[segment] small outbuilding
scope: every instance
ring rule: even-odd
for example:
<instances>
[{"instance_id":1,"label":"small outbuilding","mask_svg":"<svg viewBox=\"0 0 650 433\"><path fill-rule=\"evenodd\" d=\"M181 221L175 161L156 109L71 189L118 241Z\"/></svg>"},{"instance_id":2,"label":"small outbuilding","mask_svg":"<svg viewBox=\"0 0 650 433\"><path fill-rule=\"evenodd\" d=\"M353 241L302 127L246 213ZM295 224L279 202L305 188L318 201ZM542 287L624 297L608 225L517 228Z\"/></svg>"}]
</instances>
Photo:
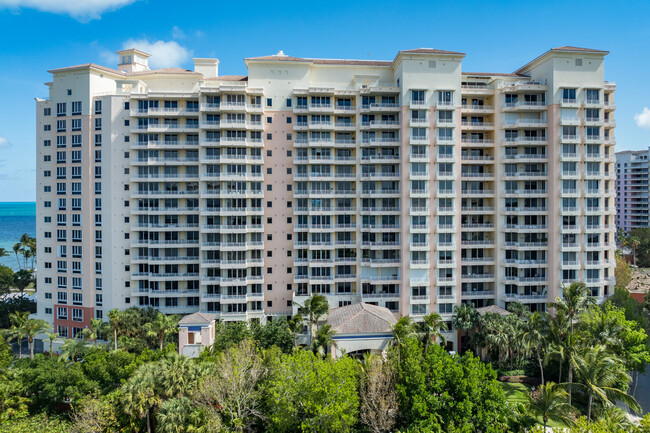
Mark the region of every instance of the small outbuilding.
<instances>
[{"instance_id":1,"label":"small outbuilding","mask_svg":"<svg viewBox=\"0 0 650 433\"><path fill-rule=\"evenodd\" d=\"M491 313L500 315L501 316L506 316L511 314L509 311L496 305L488 305L490 306L481 307L476 309L477 313L482 316L483 316L487 313Z\"/></svg>"},{"instance_id":2,"label":"small outbuilding","mask_svg":"<svg viewBox=\"0 0 650 433\"><path fill-rule=\"evenodd\" d=\"M397 321L393 313L385 307L364 303L358 303L331 309L328 313L327 322L335 332L334 340L337 348L333 347L331 353L338 357L344 352L352 356L360 356L364 353L383 353L393 336L392 327Z\"/></svg>"},{"instance_id":3,"label":"small outbuilding","mask_svg":"<svg viewBox=\"0 0 650 433\"><path fill-rule=\"evenodd\" d=\"M216 315L207 313L198 312L183 317L179 322L179 354L192 358L198 357L202 350L213 344L215 337L216 319Z\"/></svg>"}]
</instances>

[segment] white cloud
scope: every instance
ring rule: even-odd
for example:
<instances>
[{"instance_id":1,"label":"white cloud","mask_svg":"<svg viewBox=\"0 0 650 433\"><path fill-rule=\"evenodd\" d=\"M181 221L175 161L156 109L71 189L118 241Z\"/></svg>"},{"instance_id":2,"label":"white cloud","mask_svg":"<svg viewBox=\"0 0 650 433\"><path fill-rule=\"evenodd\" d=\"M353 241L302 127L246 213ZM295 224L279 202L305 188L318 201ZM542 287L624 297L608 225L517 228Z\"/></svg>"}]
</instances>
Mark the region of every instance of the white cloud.
<instances>
[{"instance_id":1,"label":"white cloud","mask_svg":"<svg viewBox=\"0 0 650 433\"><path fill-rule=\"evenodd\" d=\"M0 149L3 149L7 148L11 146L11 142L5 137L0 136Z\"/></svg>"},{"instance_id":2,"label":"white cloud","mask_svg":"<svg viewBox=\"0 0 650 433\"><path fill-rule=\"evenodd\" d=\"M123 44L123 48L136 48L150 54L149 63L152 69L158 68L179 67L185 62L189 60L192 55L192 51L180 45L174 41L150 41L146 39L129 39Z\"/></svg>"},{"instance_id":3,"label":"white cloud","mask_svg":"<svg viewBox=\"0 0 650 433\"><path fill-rule=\"evenodd\" d=\"M80 21L85 22L95 19L100 19L102 14L107 11L115 10L132 3L138 0L39 0L0 0L0 8L7 8L14 9L27 8L36 9L43 12L48 12L60 14L66 14Z\"/></svg>"},{"instance_id":4,"label":"white cloud","mask_svg":"<svg viewBox=\"0 0 650 433\"><path fill-rule=\"evenodd\" d=\"M107 66L113 68L117 65L118 61L118 56L114 51L106 50L101 50L99 53L100 58L103 60L105 66Z\"/></svg>"},{"instance_id":5,"label":"white cloud","mask_svg":"<svg viewBox=\"0 0 650 433\"><path fill-rule=\"evenodd\" d=\"M182 39L186 38L186 35L184 31L177 26L174 26L172 29L172 35L173 39Z\"/></svg>"},{"instance_id":6,"label":"white cloud","mask_svg":"<svg viewBox=\"0 0 650 433\"><path fill-rule=\"evenodd\" d=\"M650 110L648 107L644 107L643 111L639 114L635 114L634 119L637 125L638 126L645 129L650 129Z\"/></svg>"}]
</instances>

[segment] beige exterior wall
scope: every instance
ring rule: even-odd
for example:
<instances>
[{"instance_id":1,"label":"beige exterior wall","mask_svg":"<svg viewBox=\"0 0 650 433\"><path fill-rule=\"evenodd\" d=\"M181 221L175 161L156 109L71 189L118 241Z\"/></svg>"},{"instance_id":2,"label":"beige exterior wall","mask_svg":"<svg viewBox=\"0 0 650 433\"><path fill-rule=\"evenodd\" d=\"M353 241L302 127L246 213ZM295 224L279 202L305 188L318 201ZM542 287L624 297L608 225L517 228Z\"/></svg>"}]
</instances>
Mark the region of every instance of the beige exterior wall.
<instances>
[{"instance_id":1,"label":"beige exterior wall","mask_svg":"<svg viewBox=\"0 0 650 433\"><path fill-rule=\"evenodd\" d=\"M83 325L110 309L153 303L164 313L215 312L220 320L265 319L270 316L291 315L313 290L325 290L332 307L362 301L389 307L397 315L411 315L417 320L434 311L451 321L453 307L467 301L479 306L520 301L540 309L559 294L563 279L585 279L599 300L613 291L614 194L613 84L604 81L604 53L559 49L550 51L513 74L463 73L461 52L401 51L392 62L312 60L275 56L247 59L248 78L204 76L200 73L180 70L147 71L143 64L120 67L129 73L93 66L54 70L49 101L37 101L37 225L40 248L51 248L51 253L39 252L39 289L53 297L39 301L38 316L54 322L57 295L56 216L75 212L56 210L56 166L71 168L70 154L65 164L56 164L56 107L57 103L83 100L82 166ZM94 145L94 119L102 118L102 147ZM102 230L102 259L95 258L94 230ZM95 181L102 182L102 211L95 211ZM216 71L216 62L199 58L198 71ZM563 101L563 89L576 89L576 101ZM315 209L317 199L330 200L332 209ZM576 137L566 140L564 126L576 126ZM313 227L319 217L329 218L331 227ZM349 214L350 227L338 225L338 215ZM587 109L597 109L601 120L586 119ZM159 291L169 281L178 281L178 290ZM351 292L337 292L338 282L350 282ZM587 101L587 91L597 89L600 101ZM576 175L567 174L566 162L576 162ZM318 267L328 277L315 279L310 272ZM335 274L350 265L351 275L344 279ZM424 91L424 101L413 102L414 91ZM450 92L450 103L439 103L442 92ZM94 101L102 101L102 114L94 114ZM343 99L352 101L349 109L336 108ZM565 246L566 235L575 235L575 245ZM335 192L349 182L352 194ZM565 198L575 198L575 209L567 209ZM348 198L353 209L336 210ZM102 276L93 274L98 260L102 262ZM309 276L304 279L296 274L305 265ZM103 279L103 290L96 290L95 278ZM94 179L95 167L101 167L102 179ZM102 214L102 227L94 226L97 214ZM95 150L102 150L101 161L95 161ZM574 179L576 192L565 191ZM352 257L339 256L345 249L353 252ZM43 108L51 108L51 117L43 116ZM394 185L396 193L379 192ZM183 258L196 248L200 255ZM571 143L576 145L576 156L569 152ZM423 130L427 138L412 137ZM332 242L317 244L319 236ZM224 311L235 303L237 311ZM251 189L261 181L261 191ZM569 227L566 217L576 217Z\"/></svg>"}]
</instances>

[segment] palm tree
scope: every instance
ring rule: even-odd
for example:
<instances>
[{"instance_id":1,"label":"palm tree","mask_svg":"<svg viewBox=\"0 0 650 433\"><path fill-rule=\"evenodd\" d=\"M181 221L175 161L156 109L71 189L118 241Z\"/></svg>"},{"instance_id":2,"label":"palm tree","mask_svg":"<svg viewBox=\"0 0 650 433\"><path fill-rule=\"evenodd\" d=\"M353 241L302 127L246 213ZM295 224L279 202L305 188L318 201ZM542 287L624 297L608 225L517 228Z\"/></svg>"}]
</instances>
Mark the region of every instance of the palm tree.
<instances>
[{"instance_id":1,"label":"palm tree","mask_svg":"<svg viewBox=\"0 0 650 433\"><path fill-rule=\"evenodd\" d=\"M471 330L476 327L478 316L477 312L471 304L462 304L460 307L456 306L454 308L454 313L452 319L452 324L454 328L460 330L460 339L462 340L463 333Z\"/></svg>"},{"instance_id":2,"label":"palm tree","mask_svg":"<svg viewBox=\"0 0 650 433\"><path fill-rule=\"evenodd\" d=\"M0 258L9 256L11 254L4 248L0 248Z\"/></svg>"},{"instance_id":3,"label":"palm tree","mask_svg":"<svg viewBox=\"0 0 650 433\"><path fill-rule=\"evenodd\" d=\"M587 287L584 283L575 281L567 287L563 285L563 298L556 297L554 306L556 310L564 313L569 321L570 332L568 337L574 336L574 322L577 316L585 310L588 306L594 302ZM573 367L575 363L569 358L568 373L569 404L571 404L572 396ZM573 352L572 350L576 342L571 338L572 341L567 345L569 349L568 354L570 357Z\"/></svg>"},{"instance_id":4,"label":"palm tree","mask_svg":"<svg viewBox=\"0 0 650 433\"><path fill-rule=\"evenodd\" d=\"M615 387L619 384L626 384L631 381L631 377L625 370L623 361L618 357L610 353L605 346L599 345L588 349L584 352L584 356L577 357L576 368L576 376L580 380L574 384L586 390L588 402L588 414L587 418L590 422L594 398L601 400L606 405L611 405L617 401L621 401L637 412L640 412L640 407L636 400L626 392Z\"/></svg>"},{"instance_id":5,"label":"palm tree","mask_svg":"<svg viewBox=\"0 0 650 433\"><path fill-rule=\"evenodd\" d=\"M627 242L631 249L632 249L633 255L633 263L636 267L636 251L640 244L640 240L636 237L630 237Z\"/></svg>"},{"instance_id":6,"label":"palm tree","mask_svg":"<svg viewBox=\"0 0 650 433\"><path fill-rule=\"evenodd\" d=\"M152 429L151 424L151 413L154 408L159 405L162 399L157 389L155 376L157 365L152 363L148 363L142 365L126 383L123 387L123 391L124 397L123 402L125 411L132 416L136 416L141 419L146 418L147 433L151 433Z\"/></svg>"},{"instance_id":7,"label":"palm tree","mask_svg":"<svg viewBox=\"0 0 650 433\"><path fill-rule=\"evenodd\" d=\"M20 242L13 244L13 250L17 260L19 270L22 269L20 260L18 256L20 255L18 254L23 254L23 251L22 246Z\"/></svg>"},{"instance_id":8,"label":"palm tree","mask_svg":"<svg viewBox=\"0 0 650 433\"><path fill-rule=\"evenodd\" d=\"M121 310L113 309L108 312L109 321L114 333L114 350L117 350L118 346L118 330L121 324L124 314Z\"/></svg>"},{"instance_id":9,"label":"palm tree","mask_svg":"<svg viewBox=\"0 0 650 433\"><path fill-rule=\"evenodd\" d=\"M297 335L303 332L304 326L304 317L298 313L292 317L288 322L288 329L292 337L293 341L294 347L296 347L296 339Z\"/></svg>"},{"instance_id":10,"label":"palm tree","mask_svg":"<svg viewBox=\"0 0 650 433\"><path fill-rule=\"evenodd\" d=\"M393 340L391 341L391 345L398 347L398 357L401 362L402 349L407 339L412 337L415 333L415 326L412 320L409 316L403 316L394 324L396 325L391 325L391 329L393 336Z\"/></svg>"},{"instance_id":11,"label":"palm tree","mask_svg":"<svg viewBox=\"0 0 650 433\"><path fill-rule=\"evenodd\" d=\"M33 360L34 358L34 338L38 335L46 332L51 329L50 325L46 321L39 319L29 319L24 322L23 327L25 336L28 338L28 342L30 347L30 359Z\"/></svg>"},{"instance_id":12,"label":"palm tree","mask_svg":"<svg viewBox=\"0 0 650 433\"><path fill-rule=\"evenodd\" d=\"M598 420L600 425L603 426L603 431L612 432L617 432L632 431L632 424L628 415L625 411L615 406L607 406L602 411Z\"/></svg>"},{"instance_id":13,"label":"palm tree","mask_svg":"<svg viewBox=\"0 0 650 433\"><path fill-rule=\"evenodd\" d=\"M430 313L423 318L423 321L419 324L423 346L424 353L426 353L431 341L436 342L439 338L444 344L445 338L441 331L447 330L447 325L438 313Z\"/></svg>"},{"instance_id":14,"label":"palm tree","mask_svg":"<svg viewBox=\"0 0 650 433\"><path fill-rule=\"evenodd\" d=\"M147 335L158 338L159 344L159 349L162 350L165 336L169 334L178 333L178 322L179 320L177 316L173 315L168 316L160 312L157 312L155 319L151 322L145 324L145 328Z\"/></svg>"},{"instance_id":15,"label":"palm tree","mask_svg":"<svg viewBox=\"0 0 650 433\"><path fill-rule=\"evenodd\" d=\"M33 276L31 272L25 269L21 269L14 274L14 284L19 290L22 296L26 287L30 285L33 281Z\"/></svg>"},{"instance_id":16,"label":"palm tree","mask_svg":"<svg viewBox=\"0 0 650 433\"><path fill-rule=\"evenodd\" d=\"M59 337L59 334L57 333L52 333L46 332L47 338L48 336L49 346L49 355L51 358L53 351L53 344L55 340Z\"/></svg>"},{"instance_id":17,"label":"palm tree","mask_svg":"<svg viewBox=\"0 0 650 433\"><path fill-rule=\"evenodd\" d=\"M59 360L62 361L69 360L73 362L77 361L80 358L88 351L88 347L85 341L77 338L67 339L61 347L60 350L60 356Z\"/></svg>"},{"instance_id":18,"label":"palm tree","mask_svg":"<svg viewBox=\"0 0 650 433\"><path fill-rule=\"evenodd\" d=\"M528 397L528 405L529 411L542 418L543 422L544 432L546 432L546 427L548 419L569 424L572 422L573 407L567 402L568 394L561 386L553 382L549 382L544 385L540 385L538 389L530 393Z\"/></svg>"},{"instance_id":19,"label":"palm tree","mask_svg":"<svg viewBox=\"0 0 650 433\"><path fill-rule=\"evenodd\" d=\"M523 317L530 315L530 311L528 307L523 304L519 302L510 302L507 307L507 311L508 311L513 314L520 318Z\"/></svg>"},{"instance_id":20,"label":"palm tree","mask_svg":"<svg viewBox=\"0 0 650 433\"><path fill-rule=\"evenodd\" d=\"M320 352L321 348L323 351L323 355L326 356L332 346L337 347L337 342L333 339L336 333L329 324L324 324L322 328L317 331L315 339L313 343L313 349L314 353Z\"/></svg>"},{"instance_id":21,"label":"palm tree","mask_svg":"<svg viewBox=\"0 0 650 433\"><path fill-rule=\"evenodd\" d=\"M33 273L34 267L34 261L36 257L36 250L37 252L36 243L36 238L32 237L26 233L21 236L20 241L22 247L25 252L24 254L25 262L25 269L26 267L26 259L31 257L31 269Z\"/></svg>"},{"instance_id":22,"label":"palm tree","mask_svg":"<svg viewBox=\"0 0 650 433\"><path fill-rule=\"evenodd\" d=\"M545 382L543 365L541 353L541 347L546 344L547 322L543 314L535 311L530 317L521 336L523 340L529 348L533 348L535 352L540 370L541 379L541 383L543 386Z\"/></svg>"},{"instance_id":23,"label":"palm tree","mask_svg":"<svg viewBox=\"0 0 650 433\"><path fill-rule=\"evenodd\" d=\"M19 358L22 358L22 340L26 337L25 332L25 324L29 318L29 312L23 312L17 311L9 315L9 318L11 323L11 327L9 331L10 339L13 340L17 340L19 348Z\"/></svg>"},{"instance_id":24,"label":"palm tree","mask_svg":"<svg viewBox=\"0 0 650 433\"><path fill-rule=\"evenodd\" d=\"M316 294L309 298L305 299L303 307L299 303L294 303L298 306L301 313L306 316L309 324L309 346L311 346L313 340L314 326L316 326L319 319L329 311L329 305L326 297L320 294Z\"/></svg>"},{"instance_id":25,"label":"palm tree","mask_svg":"<svg viewBox=\"0 0 650 433\"><path fill-rule=\"evenodd\" d=\"M83 330L82 333L84 340L89 340L94 342L94 346L97 346L97 341L99 337L99 334L103 321L100 319L91 318L91 325Z\"/></svg>"}]
</instances>

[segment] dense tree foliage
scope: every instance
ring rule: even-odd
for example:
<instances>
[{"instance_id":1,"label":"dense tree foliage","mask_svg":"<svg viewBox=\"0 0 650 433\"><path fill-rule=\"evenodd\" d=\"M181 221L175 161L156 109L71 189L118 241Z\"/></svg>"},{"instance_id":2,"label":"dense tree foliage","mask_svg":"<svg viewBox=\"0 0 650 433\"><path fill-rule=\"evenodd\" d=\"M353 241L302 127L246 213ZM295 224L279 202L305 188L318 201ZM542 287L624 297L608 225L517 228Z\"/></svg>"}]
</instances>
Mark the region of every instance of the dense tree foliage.
<instances>
[{"instance_id":1,"label":"dense tree foliage","mask_svg":"<svg viewBox=\"0 0 650 433\"><path fill-rule=\"evenodd\" d=\"M16 312L27 312L31 314L36 312L36 302L22 297L18 297L14 298L10 298L0 301L0 329L5 329L9 328L11 324L9 315Z\"/></svg>"},{"instance_id":2,"label":"dense tree foliage","mask_svg":"<svg viewBox=\"0 0 650 433\"><path fill-rule=\"evenodd\" d=\"M464 336L465 354L450 355L442 348L444 323L436 313L425 317L421 323L404 316L392 327L393 339L384 356L368 356L362 361L346 356L334 360L328 354L336 337L330 327L319 325L317 318L324 307L319 301L302 306L306 316L263 323L218 323L215 343L196 360L177 355L174 343L178 318L136 308L111 312L107 323L93 322L81 339L67 340L58 356L50 353L15 359L0 337L0 432L26 431L103 433L318 432L528 432L534 424L563 419L576 432L625 431L650 433L650 418L637 427L629 424L615 405L625 404L636 410L636 402L627 394L631 372L643 372L650 359L647 335L642 323L647 318L622 290L603 305L593 305L583 284L568 286L552 306L554 314L530 313L521 303L508 305L509 315L479 314L469 304L458 308L452 323ZM510 404L497 378L497 369L502 374L528 375L527 379L536 384L525 403ZM43 327L26 313L11 313L10 328L4 331L10 338L27 340ZM314 331L311 346L295 347L295 336L304 329L305 322ZM98 338L109 339L110 345L96 344Z\"/></svg>"},{"instance_id":3,"label":"dense tree foliage","mask_svg":"<svg viewBox=\"0 0 650 433\"><path fill-rule=\"evenodd\" d=\"M505 431L507 424L505 405L505 395L496 380L496 374L492 368L469 353L463 356L451 356L438 345L430 345L425 353L419 344L413 340L408 340L402 353L402 359L397 368L397 388L401 411L398 423L403 427L415 427L423 431Z\"/></svg>"},{"instance_id":4,"label":"dense tree foliage","mask_svg":"<svg viewBox=\"0 0 650 433\"><path fill-rule=\"evenodd\" d=\"M284 355L274 363L264 388L265 412L267 419L267 431L274 432L349 432L358 420L359 397L357 391L359 367L357 362L346 356L335 361L321 358L308 351L298 351L290 355Z\"/></svg>"}]
</instances>

